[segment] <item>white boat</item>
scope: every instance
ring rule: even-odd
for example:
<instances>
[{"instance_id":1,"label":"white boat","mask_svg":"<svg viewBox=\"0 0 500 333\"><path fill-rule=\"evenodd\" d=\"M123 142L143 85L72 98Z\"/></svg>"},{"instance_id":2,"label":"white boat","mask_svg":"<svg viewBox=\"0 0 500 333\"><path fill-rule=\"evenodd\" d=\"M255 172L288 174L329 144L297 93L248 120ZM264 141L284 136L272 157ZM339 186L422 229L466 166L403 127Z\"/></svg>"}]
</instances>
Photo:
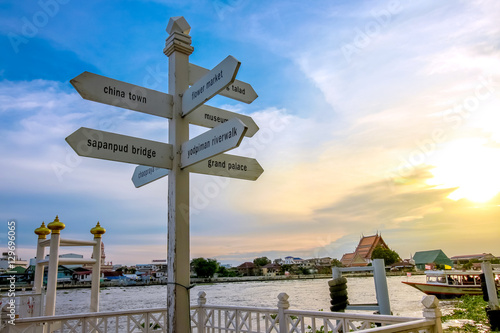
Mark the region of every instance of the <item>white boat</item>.
<instances>
[{"instance_id":1,"label":"white boat","mask_svg":"<svg viewBox=\"0 0 500 333\"><path fill-rule=\"evenodd\" d=\"M426 271L426 282L424 283L402 281L402 283L409 285L423 292L428 295L434 295L441 299L460 297L464 295L482 295L481 282L480 277L481 271L468 271L446 270L436 270L434 271ZM494 271L496 287L499 288L499 280L500 272Z\"/></svg>"}]
</instances>

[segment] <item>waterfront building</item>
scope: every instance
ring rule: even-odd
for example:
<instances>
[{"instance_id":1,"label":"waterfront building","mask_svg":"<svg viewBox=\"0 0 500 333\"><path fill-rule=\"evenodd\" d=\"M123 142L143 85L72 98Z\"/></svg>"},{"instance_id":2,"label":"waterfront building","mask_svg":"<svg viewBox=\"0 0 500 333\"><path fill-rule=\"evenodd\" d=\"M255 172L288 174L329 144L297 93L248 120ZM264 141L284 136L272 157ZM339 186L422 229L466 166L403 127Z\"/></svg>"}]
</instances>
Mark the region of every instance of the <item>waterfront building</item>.
<instances>
[{"instance_id":1,"label":"waterfront building","mask_svg":"<svg viewBox=\"0 0 500 333\"><path fill-rule=\"evenodd\" d=\"M21 266L19 267L27 268L28 266L28 261L22 259L16 256L15 255L15 259L13 262L9 257L8 252L3 252L1 257L0 258L0 270L8 270L11 266L9 265L13 265L15 267Z\"/></svg>"},{"instance_id":2,"label":"waterfront building","mask_svg":"<svg viewBox=\"0 0 500 333\"><path fill-rule=\"evenodd\" d=\"M378 246L388 249L390 249L382 238L382 236L377 233L376 235L367 236L363 236L360 240L354 252L344 254L341 259L341 263L346 267L361 267L368 266L372 262L371 258L373 250Z\"/></svg>"},{"instance_id":3,"label":"waterfront building","mask_svg":"<svg viewBox=\"0 0 500 333\"><path fill-rule=\"evenodd\" d=\"M270 263L263 266L261 267L262 271L262 275L267 276L275 276L281 273L281 266L275 263Z\"/></svg>"},{"instance_id":4,"label":"waterfront building","mask_svg":"<svg viewBox=\"0 0 500 333\"><path fill-rule=\"evenodd\" d=\"M257 273L257 268L253 262L244 262L244 263L238 266L237 265L237 269L239 274L245 276L255 276Z\"/></svg>"},{"instance_id":5,"label":"waterfront building","mask_svg":"<svg viewBox=\"0 0 500 333\"><path fill-rule=\"evenodd\" d=\"M421 270L432 269L436 265L444 265L446 269L451 269L453 265L452 261L442 250L438 249L439 250L420 251L415 253L413 257L417 269Z\"/></svg>"},{"instance_id":6,"label":"waterfront building","mask_svg":"<svg viewBox=\"0 0 500 333\"><path fill-rule=\"evenodd\" d=\"M456 266L460 266L466 264L470 261L475 261L479 262L484 258L486 257L491 258L496 258L490 253L483 253L481 254L472 254L464 255L452 256L450 259L453 263Z\"/></svg>"}]
</instances>

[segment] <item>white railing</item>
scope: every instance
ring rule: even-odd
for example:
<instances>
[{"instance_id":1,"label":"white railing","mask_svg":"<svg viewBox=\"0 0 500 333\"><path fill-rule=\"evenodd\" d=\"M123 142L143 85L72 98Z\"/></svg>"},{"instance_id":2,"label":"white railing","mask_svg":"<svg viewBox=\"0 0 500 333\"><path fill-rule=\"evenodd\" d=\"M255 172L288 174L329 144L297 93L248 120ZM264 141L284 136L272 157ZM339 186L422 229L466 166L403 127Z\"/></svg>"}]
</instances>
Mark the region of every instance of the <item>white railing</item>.
<instances>
[{"instance_id":1,"label":"white railing","mask_svg":"<svg viewBox=\"0 0 500 333\"><path fill-rule=\"evenodd\" d=\"M289 310L288 295L284 293L278 295L278 306L274 308L266 308L206 305L205 292L199 292L197 305L191 305L191 327L186 327L185 332L202 333L332 333L355 331L366 333L378 332L382 333L403 332L427 333L442 332L441 325L441 313L437 307L438 301L434 296L425 296L422 302L424 306L424 318L417 318L380 315L372 315L332 312L293 310ZM148 309L112 312L87 313L83 314L16 319L15 325L5 324L0 328L0 332L13 333L46 333L51 332L64 333L106 333L167 332L167 308Z\"/></svg>"},{"instance_id":2,"label":"white railing","mask_svg":"<svg viewBox=\"0 0 500 333\"><path fill-rule=\"evenodd\" d=\"M15 314L20 318L37 317L43 315L43 306L44 294L21 294L17 293L12 297L8 297L8 293L0 296L0 309L5 308L3 315L5 317L7 308L4 307L8 306L13 300L15 307Z\"/></svg>"},{"instance_id":3,"label":"white railing","mask_svg":"<svg viewBox=\"0 0 500 333\"><path fill-rule=\"evenodd\" d=\"M0 331L8 333L45 333L52 332L85 333L89 332L100 333L107 333L111 332L120 333L126 332L130 333L141 332L166 332L167 322L167 308L157 308L155 309L145 309L125 311L110 312L88 313L69 315L49 316L29 318L15 320L15 325L6 324Z\"/></svg>"}]
</instances>

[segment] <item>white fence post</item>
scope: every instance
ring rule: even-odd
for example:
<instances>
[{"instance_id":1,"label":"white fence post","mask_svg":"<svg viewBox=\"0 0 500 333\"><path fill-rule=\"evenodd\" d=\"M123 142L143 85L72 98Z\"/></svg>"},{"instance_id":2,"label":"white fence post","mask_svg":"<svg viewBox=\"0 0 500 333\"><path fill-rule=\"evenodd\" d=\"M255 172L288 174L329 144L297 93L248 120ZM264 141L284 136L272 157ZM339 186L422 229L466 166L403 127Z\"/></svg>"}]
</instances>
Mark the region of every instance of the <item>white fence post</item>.
<instances>
[{"instance_id":1,"label":"white fence post","mask_svg":"<svg viewBox=\"0 0 500 333\"><path fill-rule=\"evenodd\" d=\"M197 329L198 333L205 333L205 309L204 305L206 304L206 294L203 290L198 293L198 304Z\"/></svg>"},{"instance_id":2,"label":"white fence post","mask_svg":"<svg viewBox=\"0 0 500 333\"><path fill-rule=\"evenodd\" d=\"M289 296L285 293L280 293L278 296L278 300L279 300L277 305L278 307L278 317L280 333L284 333L288 332L288 321L285 315L284 311L288 309L289 308L289 304L288 300Z\"/></svg>"},{"instance_id":3,"label":"white fence post","mask_svg":"<svg viewBox=\"0 0 500 333\"><path fill-rule=\"evenodd\" d=\"M432 296L428 295L423 297L421 302L424 306L423 314L423 318L435 320L435 324L434 333L441 333L443 332L441 320L442 313L438 306L439 305L439 301L436 296Z\"/></svg>"}]
</instances>

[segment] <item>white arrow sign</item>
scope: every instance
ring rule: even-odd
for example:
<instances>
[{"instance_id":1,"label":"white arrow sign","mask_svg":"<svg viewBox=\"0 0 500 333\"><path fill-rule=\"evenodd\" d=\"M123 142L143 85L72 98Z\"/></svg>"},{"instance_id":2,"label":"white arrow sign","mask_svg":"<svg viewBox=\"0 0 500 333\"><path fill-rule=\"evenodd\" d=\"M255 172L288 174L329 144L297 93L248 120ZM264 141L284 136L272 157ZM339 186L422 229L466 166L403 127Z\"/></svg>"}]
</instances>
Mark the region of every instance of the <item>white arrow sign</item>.
<instances>
[{"instance_id":1,"label":"white arrow sign","mask_svg":"<svg viewBox=\"0 0 500 333\"><path fill-rule=\"evenodd\" d=\"M137 189L138 188L156 180L164 177L168 175L169 170L167 169L140 165L135 168L134 173L132 177L132 181Z\"/></svg>"},{"instance_id":2,"label":"white arrow sign","mask_svg":"<svg viewBox=\"0 0 500 333\"><path fill-rule=\"evenodd\" d=\"M172 118L172 96L168 94L149 89L88 72L84 72L75 78L69 81L83 98L89 100L119 107L141 112L166 118Z\"/></svg>"},{"instance_id":3,"label":"white arrow sign","mask_svg":"<svg viewBox=\"0 0 500 333\"><path fill-rule=\"evenodd\" d=\"M256 159L226 154L220 154L195 164L188 167L184 170L191 172L203 174L227 177L254 181L263 173L263 169Z\"/></svg>"},{"instance_id":4,"label":"white arrow sign","mask_svg":"<svg viewBox=\"0 0 500 333\"><path fill-rule=\"evenodd\" d=\"M121 162L138 164L170 169L172 168L172 145L128 136L82 127L66 138L68 143L78 155L88 157L108 160Z\"/></svg>"},{"instance_id":5,"label":"white arrow sign","mask_svg":"<svg viewBox=\"0 0 500 333\"><path fill-rule=\"evenodd\" d=\"M188 122L195 125L207 127L212 128L233 118L238 118L249 128L244 135L248 137L252 137L259 129L259 128L256 124L251 117L239 114L233 112L210 106L206 105L202 105L192 112L186 116Z\"/></svg>"},{"instance_id":6,"label":"white arrow sign","mask_svg":"<svg viewBox=\"0 0 500 333\"><path fill-rule=\"evenodd\" d=\"M213 69L207 73L185 91L182 97L182 113L184 117L186 115L211 98L216 95L234 81L239 68L241 64L238 60L231 56L229 56Z\"/></svg>"},{"instance_id":7,"label":"white arrow sign","mask_svg":"<svg viewBox=\"0 0 500 333\"><path fill-rule=\"evenodd\" d=\"M245 82L237 80L234 80L234 82L226 87L226 88L219 92L219 96L220 95L240 101L248 104L253 102L258 96L257 94L251 85ZM193 64L189 64L189 84L192 85L209 72L209 70L205 68Z\"/></svg>"},{"instance_id":8,"label":"white arrow sign","mask_svg":"<svg viewBox=\"0 0 500 333\"><path fill-rule=\"evenodd\" d=\"M183 168L234 148L238 147L247 129L247 128L238 118L234 118L194 138L182 144L181 153L181 168Z\"/></svg>"}]
</instances>

